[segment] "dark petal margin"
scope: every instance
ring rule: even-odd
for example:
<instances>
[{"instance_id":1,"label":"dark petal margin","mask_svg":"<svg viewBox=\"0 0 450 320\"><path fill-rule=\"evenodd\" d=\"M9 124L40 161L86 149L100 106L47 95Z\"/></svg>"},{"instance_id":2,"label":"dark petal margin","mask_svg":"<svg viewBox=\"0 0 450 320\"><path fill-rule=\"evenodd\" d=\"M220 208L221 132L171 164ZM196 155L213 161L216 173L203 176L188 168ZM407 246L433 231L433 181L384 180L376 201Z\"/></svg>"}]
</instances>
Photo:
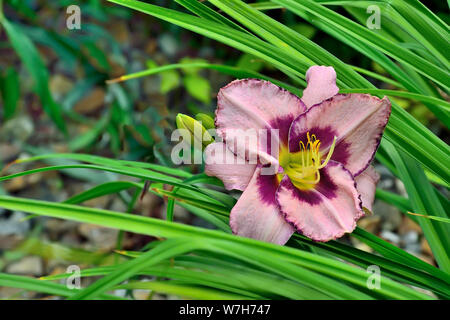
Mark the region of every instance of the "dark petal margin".
<instances>
[{"instance_id":1,"label":"dark petal margin","mask_svg":"<svg viewBox=\"0 0 450 320\"><path fill-rule=\"evenodd\" d=\"M229 139L235 140L227 134L227 130L239 129L242 130L253 129L257 130L262 129L280 129L280 137L287 136L286 132L295 118L306 110L306 107L299 97L284 89L275 85L268 81L257 79L240 79L230 83L219 91L218 95L217 108L215 112L215 124L217 129L217 133L223 138L224 142L233 142ZM242 146L233 151L241 156L247 153ZM266 152L266 147L259 151ZM282 138L281 141L287 141L287 138Z\"/></svg>"},{"instance_id":2,"label":"dark petal margin","mask_svg":"<svg viewBox=\"0 0 450 320\"><path fill-rule=\"evenodd\" d=\"M287 222L294 226L298 232L314 240L323 242L342 237L345 233L352 232L356 226L356 221L364 215L362 208L361 197L357 190L355 181L351 173L341 164L331 160L328 165L320 171L323 178L314 191L302 191L293 186L287 175L283 178L277 192L276 197L280 210Z\"/></svg>"},{"instance_id":3,"label":"dark petal margin","mask_svg":"<svg viewBox=\"0 0 450 320\"><path fill-rule=\"evenodd\" d=\"M331 159L342 163L355 177L367 168L374 157L390 115L391 109L390 101L386 97L382 99L365 94L339 94L314 106L294 120L289 131L289 146L291 151L298 151L298 143L306 140L306 132L315 133L317 138L321 140L321 148L326 154L331 144L335 135L338 139Z\"/></svg>"}]
</instances>

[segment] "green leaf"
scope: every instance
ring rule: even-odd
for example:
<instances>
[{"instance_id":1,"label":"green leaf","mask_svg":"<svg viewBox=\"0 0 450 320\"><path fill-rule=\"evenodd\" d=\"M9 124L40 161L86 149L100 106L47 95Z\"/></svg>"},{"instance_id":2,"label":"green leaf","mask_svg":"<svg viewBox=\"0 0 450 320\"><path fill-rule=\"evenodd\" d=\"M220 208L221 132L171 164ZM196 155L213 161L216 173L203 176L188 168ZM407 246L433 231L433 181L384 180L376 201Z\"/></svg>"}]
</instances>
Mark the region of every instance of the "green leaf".
<instances>
[{"instance_id":1,"label":"green leaf","mask_svg":"<svg viewBox=\"0 0 450 320\"><path fill-rule=\"evenodd\" d=\"M448 72L433 64L421 57L391 41L371 31L367 28L356 23L333 11L311 0L273 0L273 2L282 5L289 10L300 15L304 12L310 13L316 19L325 21L341 32L351 35L354 39L371 46L390 56L398 61L406 64L424 76L432 80L441 85L448 90L450 87L450 78Z\"/></svg>"},{"instance_id":2,"label":"green leaf","mask_svg":"<svg viewBox=\"0 0 450 320\"><path fill-rule=\"evenodd\" d=\"M203 287L190 285L184 282L176 281L172 281L152 281L140 282L136 281L115 287L118 289L132 289L151 290L157 292L175 295L186 298L206 300L245 300L250 298L242 295L232 294L225 291L221 291Z\"/></svg>"},{"instance_id":3,"label":"green leaf","mask_svg":"<svg viewBox=\"0 0 450 320\"><path fill-rule=\"evenodd\" d=\"M398 261L406 265L410 265L414 267L428 272L436 277L444 280L448 285L450 282L450 274L446 272L436 268L420 259L393 245L368 232L361 228L357 227L351 235L366 244L384 256L394 261Z\"/></svg>"},{"instance_id":4,"label":"green leaf","mask_svg":"<svg viewBox=\"0 0 450 320\"><path fill-rule=\"evenodd\" d=\"M173 255L185 252L195 244L197 247L233 257L294 280L299 280L334 297L349 298L362 298L367 299L371 297L333 279L340 279L366 289L367 274L363 271L343 263L302 251L245 238L238 237L221 232L198 228L146 217L124 214L110 211L42 201L21 199L4 196L0 196L0 207L82 222L91 223L123 230L156 236L180 239L179 244L172 247L163 245L153 257L148 251L144 258L129 264L129 268L124 268L98 281L94 287L79 294L79 298L92 297L113 285L125 279L127 275L133 274L144 267L169 256L169 249ZM392 298L427 299L430 297L383 277L383 287L376 292Z\"/></svg>"},{"instance_id":5,"label":"green leaf","mask_svg":"<svg viewBox=\"0 0 450 320\"><path fill-rule=\"evenodd\" d=\"M108 72L111 68L111 67L106 54L99 48L95 42L91 41L85 41L82 45L84 50L86 50L86 52L89 58L93 60L93 65L103 72Z\"/></svg>"},{"instance_id":6,"label":"green leaf","mask_svg":"<svg viewBox=\"0 0 450 320\"><path fill-rule=\"evenodd\" d=\"M444 283L443 279L429 274L416 268L417 264L409 261L409 264L400 263L401 259L397 257L391 256L382 250L380 251L390 259L363 251L344 244L338 241L332 241L325 243L318 243L298 234L294 234L293 239L287 244L299 247L295 244L307 245L328 255L332 255L351 263L355 264L361 267L366 268L371 265L377 265L382 269L384 275L396 280L427 289L445 296L450 297L450 282ZM364 241L367 245L375 249L380 249L370 241ZM378 243L382 244L387 242L379 239ZM428 266L438 272L441 270ZM353 234L359 233L357 229ZM442 272L448 279L448 275ZM410 255L406 253L406 258ZM396 250L403 252L401 249Z\"/></svg>"},{"instance_id":7,"label":"green leaf","mask_svg":"<svg viewBox=\"0 0 450 320\"><path fill-rule=\"evenodd\" d=\"M0 83L0 90L3 101L3 107L4 105L3 112L4 120L8 120L12 118L16 112L17 107L20 95L20 87L19 78L17 73L13 67L8 67L4 73Z\"/></svg>"},{"instance_id":8,"label":"green leaf","mask_svg":"<svg viewBox=\"0 0 450 320\"><path fill-rule=\"evenodd\" d=\"M188 65L184 68L182 68L182 71L187 75L191 75L198 76L201 69L201 68L194 66L197 64L201 65L206 64L209 62L205 60L206 59L185 57L180 60L179 59L179 64L183 64Z\"/></svg>"},{"instance_id":9,"label":"green leaf","mask_svg":"<svg viewBox=\"0 0 450 320\"><path fill-rule=\"evenodd\" d=\"M296 31L304 36L309 39L310 39L316 34L317 30L313 27L307 24L301 23L292 26L292 29Z\"/></svg>"},{"instance_id":10,"label":"green leaf","mask_svg":"<svg viewBox=\"0 0 450 320\"><path fill-rule=\"evenodd\" d=\"M202 77L194 75L188 75L183 78L183 82L187 90L191 96L197 99L206 104L209 104L211 101L211 88L210 84L208 80Z\"/></svg>"},{"instance_id":11,"label":"green leaf","mask_svg":"<svg viewBox=\"0 0 450 320\"><path fill-rule=\"evenodd\" d=\"M446 218L445 212L435 192L426 177L421 167L408 156L396 150L390 145L390 155L394 162L398 171L400 177L406 188L412 206L415 213L418 213L437 217ZM450 249L450 226L422 217L417 217L418 222L422 228L439 266L446 272L450 272L450 259L448 250Z\"/></svg>"},{"instance_id":12,"label":"green leaf","mask_svg":"<svg viewBox=\"0 0 450 320\"><path fill-rule=\"evenodd\" d=\"M270 1L260 1L262 2L249 3L249 7L250 6L258 10L262 10L260 11L267 10L279 9L283 8L283 7L277 4L275 4Z\"/></svg>"},{"instance_id":13,"label":"green leaf","mask_svg":"<svg viewBox=\"0 0 450 320\"><path fill-rule=\"evenodd\" d=\"M199 16L208 20L211 20L221 24L241 31L248 32L243 28L227 18L218 13L209 7L200 2L196 1L182 0L174 0L178 3L187 9Z\"/></svg>"},{"instance_id":14,"label":"green leaf","mask_svg":"<svg viewBox=\"0 0 450 320\"><path fill-rule=\"evenodd\" d=\"M100 197L106 195L112 194L135 187L142 189L142 185L134 182L122 181L114 181L112 182L107 182L96 186L90 189L73 196L68 199L64 201L64 203L73 204L79 204L92 199Z\"/></svg>"},{"instance_id":15,"label":"green leaf","mask_svg":"<svg viewBox=\"0 0 450 320\"><path fill-rule=\"evenodd\" d=\"M81 249L68 247L58 243L51 243L37 239L39 238L28 238L17 246L14 251L25 253L29 255L37 255L43 258L48 259L63 260L67 262L81 264L106 264L111 261L112 261L113 255L108 253L94 252Z\"/></svg>"},{"instance_id":16,"label":"green leaf","mask_svg":"<svg viewBox=\"0 0 450 320\"><path fill-rule=\"evenodd\" d=\"M58 296L68 297L74 294L74 290L69 290L66 286L35 279L29 277L0 273L0 286L5 287L10 287L33 291L45 293L53 295L60 295ZM98 297L102 299L115 300L122 300L124 299L119 297L111 295L101 294Z\"/></svg>"},{"instance_id":17,"label":"green leaf","mask_svg":"<svg viewBox=\"0 0 450 320\"><path fill-rule=\"evenodd\" d=\"M244 53L239 59L236 65L237 68L245 69L250 70L257 72L261 71L264 67L264 61L263 61L252 55Z\"/></svg>"},{"instance_id":18,"label":"green leaf","mask_svg":"<svg viewBox=\"0 0 450 320\"><path fill-rule=\"evenodd\" d=\"M203 113L199 113L195 115L196 120L201 122L201 123L207 130L214 129L215 129L215 125L214 120L212 117L207 114Z\"/></svg>"},{"instance_id":19,"label":"green leaf","mask_svg":"<svg viewBox=\"0 0 450 320\"><path fill-rule=\"evenodd\" d=\"M387 191L377 188L376 191L376 197L388 203L393 205L403 212L411 211L412 210L411 205L409 200L403 197L388 191Z\"/></svg>"},{"instance_id":20,"label":"green leaf","mask_svg":"<svg viewBox=\"0 0 450 320\"><path fill-rule=\"evenodd\" d=\"M68 144L70 151L77 151L88 147L93 144L96 140L105 130L110 121L110 114L102 116L100 120L96 122L92 128L86 132L76 137L72 140Z\"/></svg>"},{"instance_id":21,"label":"green leaf","mask_svg":"<svg viewBox=\"0 0 450 320\"><path fill-rule=\"evenodd\" d=\"M178 87L180 82L180 75L174 70L166 70L168 71L161 72L161 93L165 94L174 89Z\"/></svg>"},{"instance_id":22,"label":"green leaf","mask_svg":"<svg viewBox=\"0 0 450 320\"><path fill-rule=\"evenodd\" d=\"M372 94L380 96L385 95L395 97L401 97L423 102L428 104L430 110L437 115L439 120L443 122L447 127L450 127L450 103L444 100L420 94L413 93L402 91L393 90L377 89L343 89L339 91L342 93L365 93Z\"/></svg>"},{"instance_id":23,"label":"green leaf","mask_svg":"<svg viewBox=\"0 0 450 320\"><path fill-rule=\"evenodd\" d=\"M116 166L125 166L148 169L167 174L167 175L186 178L192 177L192 174L183 170L174 168L167 167L160 165L156 164L133 161L121 160L117 160L93 155L85 154L60 153L58 154L44 154L33 157L20 159L17 160L13 163L24 163L42 160L47 161L54 159L67 159L79 161L100 165L104 165L113 167Z\"/></svg>"},{"instance_id":24,"label":"green leaf","mask_svg":"<svg viewBox=\"0 0 450 320\"><path fill-rule=\"evenodd\" d=\"M442 217L438 217L434 216L419 214L417 213L407 212L407 214L415 216L423 217L429 219L438 221L446 223L450 223L450 219Z\"/></svg>"},{"instance_id":25,"label":"green leaf","mask_svg":"<svg viewBox=\"0 0 450 320\"><path fill-rule=\"evenodd\" d=\"M195 242L186 243L183 239L172 239L163 242L156 247L137 258L124 263L109 274L88 287L73 295L68 299L73 300L78 300L91 299L104 292L110 288L137 273L141 270L165 259L192 250L195 246Z\"/></svg>"},{"instance_id":26,"label":"green leaf","mask_svg":"<svg viewBox=\"0 0 450 320\"><path fill-rule=\"evenodd\" d=\"M291 73L293 76L302 78L303 74L298 72L297 70L301 65L306 71L307 65L304 60L287 54L285 51L268 44L261 40L247 33L225 27L219 23L195 17L191 15L137 1L125 0L110 0L110 2L119 3L154 16L183 27L223 42L249 53L258 56L279 67L284 71Z\"/></svg>"},{"instance_id":27,"label":"green leaf","mask_svg":"<svg viewBox=\"0 0 450 320\"><path fill-rule=\"evenodd\" d=\"M238 78L254 78L263 79L269 81L294 93L300 96L301 91L297 88L275 79L253 71L254 70L245 69L223 65L216 64L202 63L194 63L190 64L186 63L182 63L178 64L172 64L159 67L155 68L152 67L146 70L122 76L118 78L109 80L108 79L107 83L113 83L135 79L142 77L160 73L167 70L176 69L180 69L182 70L195 68L198 69L203 68L215 70L222 73Z\"/></svg>"},{"instance_id":28,"label":"green leaf","mask_svg":"<svg viewBox=\"0 0 450 320\"><path fill-rule=\"evenodd\" d=\"M0 20L7 34L12 46L22 61L35 82L35 88L36 92L40 98L43 108L60 130L66 133L66 128L62 113L61 107L55 102L49 90L48 83L49 79L47 70L36 48L28 37L21 31L19 26L14 24L4 18Z\"/></svg>"},{"instance_id":29,"label":"green leaf","mask_svg":"<svg viewBox=\"0 0 450 320\"><path fill-rule=\"evenodd\" d=\"M272 298L309 299L326 299L330 297L300 284L269 273L258 270L242 264L236 261L230 262L224 257L218 257L191 255L182 255L142 270L138 273L144 275L170 278L184 281L188 283L207 286L221 289L257 299ZM81 270L81 277L100 276L110 273L116 267L101 267ZM60 274L43 277L47 280L52 280L65 279L72 274ZM126 255L136 257L127 252Z\"/></svg>"}]
</instances>

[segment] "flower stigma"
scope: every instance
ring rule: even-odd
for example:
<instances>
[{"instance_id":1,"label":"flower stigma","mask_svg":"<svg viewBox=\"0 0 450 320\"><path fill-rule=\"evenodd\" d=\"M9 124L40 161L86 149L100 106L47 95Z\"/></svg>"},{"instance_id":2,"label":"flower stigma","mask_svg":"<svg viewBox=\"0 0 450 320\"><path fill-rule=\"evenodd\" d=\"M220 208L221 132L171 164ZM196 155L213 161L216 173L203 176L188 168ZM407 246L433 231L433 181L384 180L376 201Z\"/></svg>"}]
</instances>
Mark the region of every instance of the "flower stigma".
<instances>
[{"instance_id":1,"label":"flower stigma","mask_svg":"<svg viewBox=\"0 0 450 320\"><path fill-rule=\"evenodd\" d=\"M280 157L280 163L284 170L283 173L278 174L278 180L281 180L286 173L294 186L301 190L308 190L313 188L320 180L320 169L324 168L330 160L335 148L336 140L336 136L334 137L333 142L324 160L322 161L322 155L320 151L321 141L313 134L307 133L307 140L305 144L302 140L299 143L300 151L292 153L281 152L285 155Z\"/></svg>"}]
</instances>

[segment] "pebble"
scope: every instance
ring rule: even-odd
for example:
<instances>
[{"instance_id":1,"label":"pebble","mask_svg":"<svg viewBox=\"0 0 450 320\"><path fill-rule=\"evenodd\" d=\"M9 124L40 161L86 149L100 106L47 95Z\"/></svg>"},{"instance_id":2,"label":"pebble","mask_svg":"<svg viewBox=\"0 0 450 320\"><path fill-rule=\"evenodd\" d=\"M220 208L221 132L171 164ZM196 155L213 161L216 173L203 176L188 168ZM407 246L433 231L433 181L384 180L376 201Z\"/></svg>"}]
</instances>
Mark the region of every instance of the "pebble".
<instances>
[{"instance_id":1,"label":"pebble","mask_svg":"<svg viewBox=\"0 0 450 320\"><path fill-rule=\"evenodd\" d=\"M400 225L402 220L402 215L398 209L382 201L375 201L373 208L374 216L378 216L381 217L381 226L383 230L393 231L397 229Z\"/></svg>"},{"instance_id":2,"label":"pebble","mask_svg":"<svg viewBox=\"0 0 450 320\"><path fill-rule=\"evenodd\" d=\"M162 35L161 35L158 40L159 45L164 54L168 56L173 56L178 52L179 48L178 42L175 39L171 34L166 33Z\"/></svg>"},{"instance_id":3,"label":"pebble","mask_svg":"<svg viewBox=\"0 0 450 320\"><path fill-rule=\"evenodd\" d=\"M409 232L412 231L413 231L421 235L423 232L420 226L408 217L404 216L400 225L398 231L400 235L404 235Z\"/></svg>"},{"instance_id":4,"label":"pebble","mask_svg":"<svg viewBox=\"0 0 450 320\"><path fill-rule=\"evenodd\" d=\"M386 240L394 244L399 244L400 242L400 237L396 234L390 231L385 230L381 232L380 236Z\"/></svg>"},{"instance_id":5,"label":"pebble","mask_svg":"<svg viewBox=\"0 0 450 320\"><path fill-rule=\"evenodd\" d=\"M20 152L20 150L16 145L10 144L2 144L4 143L0 144L0 162L8 162L12 161L16 159Z\"/></svg>"},{"instance_id":6,"label":"pebble","mask_svg":"<svg viewBox=\"0 0 450 320\"><path fill-rule=\"evenodd\" d=\"M26 115L21 115L23 116L18 116L11 119L5 123L0 126L0 141L6 141L25 142L31 135L35 133L34 125L30 117Z\"/></svg>"},{"instance_id":7,"label":"pebble","mask_svg":"<svg viewBox=\"0 0 450 320\"><path fill-rule=\"evenodd\" d=\"M408 253L415 254L415 255L420 254L421 250L421 246L420 243L414 243L410 244L406 244L404 248L404 250L408 252Z\"/></svg>"},{"instance_id":8,"label":"pebble","mask_svg":"<svg viewBox=\"0 0 450 320\"><path fill-rule=\"evenodd\" d=\"M115 198L112 203L110 207L110 210L118 212L126 212L127 208L127 207L121 199L117 198Z\"/></svg>"},{"instance_id":9,"label":"pebble","mask_svg":"<svg viewBox=\"0 0 450 320\"><path fill-rule=\"evenodd\" d=\"M60 74L56 74L50 78L49 85L50 91L52 92L53 96L56 100L60 100L61 99L73 88L74 84L72 80L65 76Z\"/></svg>"},{"instance_id":10,"label":"pebble","mask_svg":"<svg viewBox=\"0 0 450 320\"><path fill-rule=\"evenodd\" d=\"M402 237L404 242L408 245L409 244L418 244L419 236L417 232L413 231L410 231L407 233Z\"/></svg>"},{"instance_id":11,"label":"pebble","mask_svg":"<svg viewBox=\"0 0 450 320\"><path fill-rule=\"evenodd\" d=\"M104 89L99 87L98 88L94 88L89 94L77 102L74 107L74 110L79 113L84 114L89 114L93 113L98 110L104 105L105 95L106 94Z\"/></svg>"},{"instance_id":12,"label":"pebble","mask_svg":"<svg viewBox=\"0 0 450 320\"><path fill-rule=\"evenodd\" d=\"M4 215L0 216L0 236L15 235L24 235L30 228L30 220L21 221L28 215L22 212L13 212L8 218Z\"/></svg>"},{"instance_id":13,"label":"pebble","mask_svg":"<svg viewBox=\"0 0 450 320\"><path fill-rule=\"evenodd\" d=\"M384 190L388 190L393 188L395 183L394 184L394 179L387 178L380 180L380 181L377 186L377 187L382 189Z\"/></svg>"},{"instance_id":14,"label":"pebble","mask_svg":"<svg viewBox=\"0 0 450 320\"><path fill-rule=\"evenodd\" d=\"M399 194L405 197L409 196L408 195L405 188L404 184L401 180L397 179L395 179L395 185L397 190Z\"/></svg>"},{"instance_id":15,"label":"pebble","mask_svg":"<svg viewBox=\"0 0 450 320\"><path fill-rule=\"evenodd\" d=\"M129 41L130 37L129 31L128 29L128 25L122 21L111 24L109 27L110 32L111 30L112 35L119 43L127 45Z\"/></svg>"},{"instance_id":16,"label":"pebble","mask_svg":"<svg viewBox=\"0 0 450 320\"><path fill-rule=\"evenodd\" d=\"M364 229L369 232L374 233L376 233L378 231L380 223L381 223L381 217L379 216L372 215L370 216L366 216L361 219L357 222L358 226Z\"/></svg>"},{"instance_id":17,"label":"pebble","mask_svg":"<svg viewBox=\"0 0 450 320\"><path fill-rule=\"evenodd\" d=\"M119 230L106 228L90 224L80 224L78 228L79 233L88 239L89 241L88 247L107 251L115 248L116 244L117 237Z\"/></svg>"},{"instance_id":18,"label":"pebble","mask_svg":"<svg viewBox=\"0 0 450 320\"><path fill-rule=\"evenodd\" d=\"M36 256L29 256L24 258L17 262L12 263L6 268L6 272L11 274L30 275L37 276L42 275L44 271L43 268L42 262L40 258Z\"/></svg>"}]
</instances>

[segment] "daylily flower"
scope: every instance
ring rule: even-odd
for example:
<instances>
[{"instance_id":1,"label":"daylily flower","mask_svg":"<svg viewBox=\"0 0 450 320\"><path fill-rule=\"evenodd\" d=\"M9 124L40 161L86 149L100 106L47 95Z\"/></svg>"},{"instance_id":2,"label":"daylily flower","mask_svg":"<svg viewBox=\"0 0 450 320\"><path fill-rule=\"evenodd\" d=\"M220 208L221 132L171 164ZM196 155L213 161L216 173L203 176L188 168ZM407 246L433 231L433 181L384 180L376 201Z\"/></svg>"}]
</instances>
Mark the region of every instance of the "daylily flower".
<instances>
[{"instance_id":1,"label":"daylily flower","mask_svg":"<svg viewBox=\"0 0 450 320\"><path fill-rule=\"evenodd\" d=\"M221 89L218 95L218 106L215 120L217 133L224 141L210 144L205 151L207 174L221 179L228 190L235 189L244 191L230 214L230 225L234 234L280 244L286 243L295 231L317 241L327 241L338 238L354 230L357 220L364 215L363 206L371 211L378 175L370 164L374 157L390 114L390 102L386 97L382 99L365 94L338 94L335 71L332 67L314 66L307 71L306 78L308 84L301 99L269 82L255 79L236 80ZM235 136L231 134L236 129L278 129L279 149L275 156L270 144L266 147L259 143L255 145L239 145ZM248 156L255 152L260 160L256 164L248 162ZM261 174L269 163L277 169L271 174ZM231 164L221 163L226 156L240 161ZM259 135L259 141L270 139Z\"/></svg>"}]
</instances>

